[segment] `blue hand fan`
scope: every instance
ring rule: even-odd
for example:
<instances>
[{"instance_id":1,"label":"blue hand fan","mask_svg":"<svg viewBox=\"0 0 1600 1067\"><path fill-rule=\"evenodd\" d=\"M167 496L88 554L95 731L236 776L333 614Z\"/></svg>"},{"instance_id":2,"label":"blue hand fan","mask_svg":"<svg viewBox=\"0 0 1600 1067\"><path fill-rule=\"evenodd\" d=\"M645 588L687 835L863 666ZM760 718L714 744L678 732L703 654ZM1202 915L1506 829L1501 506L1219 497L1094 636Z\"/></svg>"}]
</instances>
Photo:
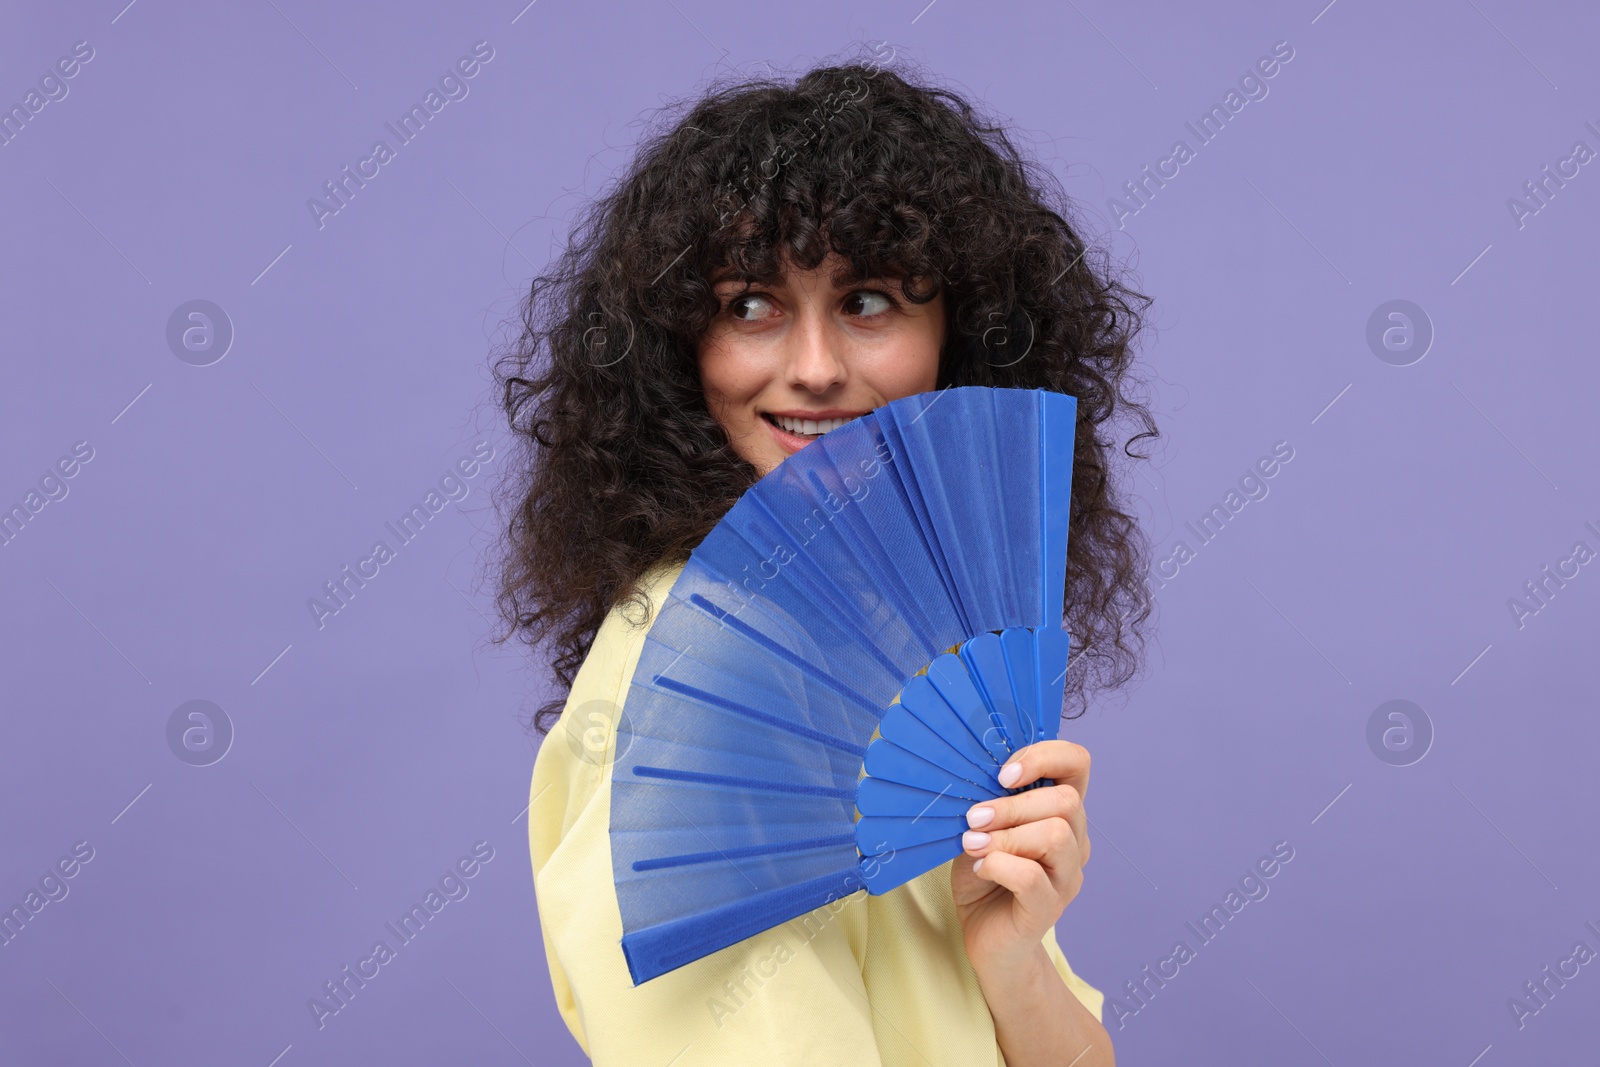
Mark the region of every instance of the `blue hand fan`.
<instances>
[{"instance_id":1,"label":"blue hand fan","mask_svg":"<svg viewBox=\"0 0 1600 1067\"><path fill-rule=\"evenodd\" d=\"M1069 642L1062 624L1076 399L1046 390L962 387L904 397L837 428L788 458L745 493L692 553L647 634L618 725L610 814L610 838L625 957L635 985L860 890L879 895L960 855L965 812L975 801L1012 794L995 777L1012 750L1057 736Z\"/></svg>"}]
</instances>

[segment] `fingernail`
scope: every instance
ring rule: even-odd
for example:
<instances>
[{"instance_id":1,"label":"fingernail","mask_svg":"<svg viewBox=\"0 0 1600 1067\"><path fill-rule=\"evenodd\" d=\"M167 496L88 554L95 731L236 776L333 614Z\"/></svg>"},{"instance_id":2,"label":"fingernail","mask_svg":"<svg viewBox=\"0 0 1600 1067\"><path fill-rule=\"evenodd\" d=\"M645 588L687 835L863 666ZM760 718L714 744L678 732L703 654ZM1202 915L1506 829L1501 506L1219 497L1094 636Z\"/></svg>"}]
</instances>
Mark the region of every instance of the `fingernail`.
<instances>
[{"instance_id":1,"label":"fingernail","mask_svg":"<svg viewBox=\"0 0 1600 1067\"><path fill-rule=\"evenodd\" d=\"M994 819L994 812L992 808L980 806L970 809L966 816L970 828L978 829L989 824Z\"/></svg>"},{"instance_id":2,"label":"fingernail","mask_svg":"<svg viewBox=\"0 0 1600 1067\"><path fill-rule=\"evenodd\" d=\"M968 831L963 833L963 845L966 850L974 850L982 848L987 845L990 839L990 834L976 831Z\"/></svg>"},{"instance_id":3,"label":"fingernail","mask_svg":"<svg viewBox=\"0 0 1600 1067\"><path fill-rule=\"evenodd\" d=\"M1001 785L1008 788L1015 784L1022 774L1020 763L1013 762L1006 765L998 775L998 780Z\"/></svg>"},{"instance_id":4,"label":"fingernail","mask_svg":"<svg viewBox=\"0 0 1600 1067\"><path fill-rule=\"evenodd\" d=\"M980 858L975 862L973 867L973 871L976 872L981 869L984 862L984 858Z\"/></svg>"}]
</instances>

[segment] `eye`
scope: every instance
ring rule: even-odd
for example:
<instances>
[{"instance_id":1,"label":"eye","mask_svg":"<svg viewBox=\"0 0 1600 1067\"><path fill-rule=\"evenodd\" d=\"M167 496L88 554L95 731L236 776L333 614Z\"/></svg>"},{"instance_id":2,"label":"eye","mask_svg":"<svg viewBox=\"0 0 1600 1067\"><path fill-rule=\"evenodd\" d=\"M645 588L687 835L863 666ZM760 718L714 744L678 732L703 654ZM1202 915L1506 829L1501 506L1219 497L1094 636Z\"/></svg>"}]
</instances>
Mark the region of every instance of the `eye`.
<instances>
[{"instance_id":1,"label":"eye","mask_svg":"<svg viewBox=\"0 0 1600 1067\"><path fill-rule=\"evenodd\" d=\"M897 302L887 294L877 290L859 290L852 293L846 298L845 305L847 311L856 308L861 308L859 318L875 318L898 306Z\"/></svg>"},{"instance_id":2,"label":"eye","mask_svg":"<svg viewBox=\"0 0 1600 1067\"><path fill-rule=\"evenodd\" d=\"M748 306L751 301L756 302L759 310L759 305L768 303L766 297L757 293L746 293L735 297L727 304L726 309L731 316L746 322L763 316L759 314L745 315L739 313L739 309Z\"/></svg>"}]
</instances>

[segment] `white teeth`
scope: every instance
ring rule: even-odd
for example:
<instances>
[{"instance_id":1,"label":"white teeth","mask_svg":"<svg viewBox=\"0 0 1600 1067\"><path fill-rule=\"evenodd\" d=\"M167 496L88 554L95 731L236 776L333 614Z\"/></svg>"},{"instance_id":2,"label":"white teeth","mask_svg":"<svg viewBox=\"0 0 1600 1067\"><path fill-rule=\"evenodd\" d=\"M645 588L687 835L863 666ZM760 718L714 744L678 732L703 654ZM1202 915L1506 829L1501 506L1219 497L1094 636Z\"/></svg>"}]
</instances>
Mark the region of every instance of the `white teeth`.
<instances>
[{"instance_id":1,"label":"white teeth","mask_svg":"<svg viewBox=\"0 0 1600 1067\"><path fill-rule=\"evenodd\" d=\"M801 419L780 415L775 415L771 417L784 429L792 433L811 436L817 436L834 430L853 420L849 418L837 418L821 420Z\"/></svg>"}]
</instances>

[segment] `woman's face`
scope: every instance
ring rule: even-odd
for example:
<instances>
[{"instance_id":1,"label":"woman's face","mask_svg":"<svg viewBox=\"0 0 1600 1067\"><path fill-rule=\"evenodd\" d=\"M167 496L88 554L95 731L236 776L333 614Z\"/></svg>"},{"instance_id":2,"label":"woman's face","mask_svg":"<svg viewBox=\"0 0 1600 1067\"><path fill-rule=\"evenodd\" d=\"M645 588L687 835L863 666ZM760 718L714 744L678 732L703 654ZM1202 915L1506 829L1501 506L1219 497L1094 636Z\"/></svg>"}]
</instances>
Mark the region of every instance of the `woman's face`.
<instances>
[{"instance_id":1,"label":"woman's face","mask_svg":"<svg viewBox=\"0 0 1600 1067\"><path fill-rule=\"evenodd\" d=\"M785 260L786 274L771 284L753 284L747 291L739 280L714 275L714 288L723 308L698 344L699 367L709 409L726 432L734 448L764 476L822 433L898 398L935 389L945 327L944 294L923 305L910 304L899 292L899 279L870 279L836 284L830 274L849 268L846 260L832 253L814 271L798 272Z\"/></svg>"}]
</instances>

